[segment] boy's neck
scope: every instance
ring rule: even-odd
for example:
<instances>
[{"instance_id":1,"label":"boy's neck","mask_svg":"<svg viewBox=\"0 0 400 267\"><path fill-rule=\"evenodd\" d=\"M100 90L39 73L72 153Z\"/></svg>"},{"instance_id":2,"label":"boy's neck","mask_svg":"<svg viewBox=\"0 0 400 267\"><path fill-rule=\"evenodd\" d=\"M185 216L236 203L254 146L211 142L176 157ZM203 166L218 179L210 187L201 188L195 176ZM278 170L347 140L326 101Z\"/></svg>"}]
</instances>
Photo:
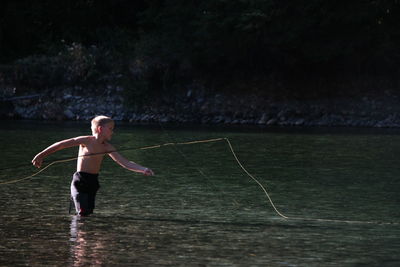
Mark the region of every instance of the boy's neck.
<instances>
[{"instance_id":1,"label":"boy's neck","mask_svg":"<svg viewBox=\"0 0 400 267\"><path fill-rule=\"evenodd\" d=\"M106 141L104 137L97 133L93 134L93 135L98 142L102 144L104 144Z\"/></svg>"}]
</instances>

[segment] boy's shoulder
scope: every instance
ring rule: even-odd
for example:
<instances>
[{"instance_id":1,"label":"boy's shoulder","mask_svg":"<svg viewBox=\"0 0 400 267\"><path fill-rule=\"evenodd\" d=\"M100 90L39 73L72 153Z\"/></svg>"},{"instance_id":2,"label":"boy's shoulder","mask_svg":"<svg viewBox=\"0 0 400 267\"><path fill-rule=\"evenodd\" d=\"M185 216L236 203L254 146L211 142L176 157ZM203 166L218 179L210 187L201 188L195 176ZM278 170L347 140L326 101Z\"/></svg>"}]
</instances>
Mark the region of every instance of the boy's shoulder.
<instances>
[{"instance_id":1,"label":"boy's shoulder","mask_svg":"<svg viewBox=\"0 0 400 267\"><path fill-rule=\"evenodd\" d=\"M79 136L72 139L74 139L78 141L84 142L87 141L94 141L97 139L93 136L89 135L85 136Z\"/></svg>"},{"instance_id":2,"label":"boy's shoulder","mask_svg":"<svg viewBox=\"0 0 400 267\"><path fill-rule=\"evenodd\" d=\"M110 143L106 141L107 142L104 142L105 147L109 149L115 150L114 146Z\"/></svg>"},{"instance_id":3,"label":"boy's shoulder","mask_svg":"<svg viewBox=\"0 0 400 267\"><path fill-rule=\"evenodd\" d=\"M69 140L74 140L77 144L85 146L94 145L96 141L96 138L93 136L87 135L89 136L80 136L72 138Z\"/></svg>"}]
</instances>

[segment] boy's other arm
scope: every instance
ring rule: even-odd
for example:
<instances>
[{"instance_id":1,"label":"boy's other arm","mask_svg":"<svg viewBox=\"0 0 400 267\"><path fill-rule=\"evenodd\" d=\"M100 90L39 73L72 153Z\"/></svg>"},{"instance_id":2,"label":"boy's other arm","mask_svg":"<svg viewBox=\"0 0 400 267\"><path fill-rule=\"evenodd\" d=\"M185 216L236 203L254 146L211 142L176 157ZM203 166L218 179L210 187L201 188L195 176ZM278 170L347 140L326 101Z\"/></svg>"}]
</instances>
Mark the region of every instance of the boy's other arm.
<instances>
[{"instance_id":1,"label":"boy's other arm","mask_svg":"<svg viewBox=\"0 0 400 267\"><path fill-rule=\"evenodd\" d=\"M149 176L154 175L153 171L150 169L142 166L134 162L128 160L117 152L111 152L113 153L109 153L109 156L117 163L121 166L129 170L136 172L141 173L147 176Z\"/></svg>"},{"instance_id":2,"label":"boy's other arm","mask_svg":"<svg viewBox=\"0 0 400 267\"><path fill-rule=\"evenodd\" d=\"M84 136L80 137L77 137L63 140L55 143L51 145L39 153L33 158L32 163L36 167L40 168L42 164L44 158L53 153L60 150L71 147L78 146L81 144L85 144L89 140L90 136Z\"/></svg>"}]
</instances>

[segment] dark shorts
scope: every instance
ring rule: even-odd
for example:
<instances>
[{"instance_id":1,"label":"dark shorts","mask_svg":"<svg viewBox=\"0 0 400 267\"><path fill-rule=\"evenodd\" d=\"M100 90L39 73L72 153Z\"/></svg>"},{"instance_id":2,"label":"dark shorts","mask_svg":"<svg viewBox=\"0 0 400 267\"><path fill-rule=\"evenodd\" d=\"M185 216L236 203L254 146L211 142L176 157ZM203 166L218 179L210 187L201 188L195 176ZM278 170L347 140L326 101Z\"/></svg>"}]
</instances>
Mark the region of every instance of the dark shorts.
<instances>
[{"instance_id":1,"label":"dark shorts","mask_svg":"<svg viewBox=\"0 0 400 267\"><path fill-rule=\"evenodd\" d=\"M98 190L100 188L98 178L98 174L94 174L83 172L75 172L71 184L71 196L73 200L77 214L85 216L93 213L95 206L95 197Z\"/></svg>"}]
</instances>

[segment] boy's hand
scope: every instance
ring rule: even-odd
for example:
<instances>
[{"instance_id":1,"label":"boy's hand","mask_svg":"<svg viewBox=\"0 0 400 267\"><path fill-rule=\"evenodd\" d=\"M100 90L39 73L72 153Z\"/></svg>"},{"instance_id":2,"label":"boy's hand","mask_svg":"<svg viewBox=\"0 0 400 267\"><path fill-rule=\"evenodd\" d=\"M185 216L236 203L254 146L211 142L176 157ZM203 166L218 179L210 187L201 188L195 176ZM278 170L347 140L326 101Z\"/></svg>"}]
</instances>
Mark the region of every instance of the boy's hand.
<instances>
[{"instance_id":1,"label":"boy's hand","mask_svg":"<svg viewBox=\"0 0 400 267\"><path fill-rule=\"evenodd\" d=\"M154 173L151 169L147 168L146 168L143 173L145 176L153 176L154 174Z\"/></svg>"},{"instance_id":2,"label":"boy's hand","mask_svg":"<svg viewBox=\"0 0 400 267\"><path fill-rule=\"evenodd\" d=\"M42 164L43 160L43 158L41 156L37 155L33 158L32 163L35 167L40 168Z\"/></svg>"}]
</instances>

